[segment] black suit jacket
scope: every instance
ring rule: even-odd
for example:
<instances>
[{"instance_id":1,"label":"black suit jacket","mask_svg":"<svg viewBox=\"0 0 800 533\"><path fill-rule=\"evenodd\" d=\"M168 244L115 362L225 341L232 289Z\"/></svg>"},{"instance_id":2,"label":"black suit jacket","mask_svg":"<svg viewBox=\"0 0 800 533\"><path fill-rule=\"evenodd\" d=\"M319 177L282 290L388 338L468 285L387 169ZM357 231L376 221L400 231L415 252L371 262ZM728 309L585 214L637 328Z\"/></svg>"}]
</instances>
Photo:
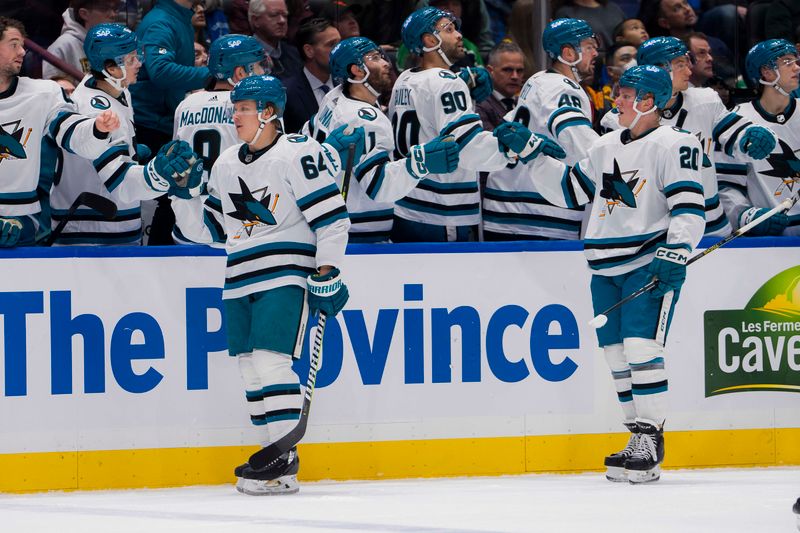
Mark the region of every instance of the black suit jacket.
<instances>
[{"instance_id":1,"label":"black suit jacket","mask_svg":"<svg viewBox=\"0 0 800 533\"><path fill-rule=\"evenodd\" d=\"M284 123L284 128L287 133L296 133L300 131L307 120L318 111L318 105L312 89L304 73L302 72L285 80L284 83L286 89L287 97L286 108L283 115Z\"/></svg>"},{"instance_id":2,"label":"black suit jacket","mask_svg":"<svg viewBox=\"0 0 800 533\"><path fill-rule=\"evenodd\" d=\"M507 112L504 105L492 94L483 102L476 104L475 108L482 121L484 130L489 131L493 131L496 126L503 122L503 117Z\"/></svg>"}]
</instances>

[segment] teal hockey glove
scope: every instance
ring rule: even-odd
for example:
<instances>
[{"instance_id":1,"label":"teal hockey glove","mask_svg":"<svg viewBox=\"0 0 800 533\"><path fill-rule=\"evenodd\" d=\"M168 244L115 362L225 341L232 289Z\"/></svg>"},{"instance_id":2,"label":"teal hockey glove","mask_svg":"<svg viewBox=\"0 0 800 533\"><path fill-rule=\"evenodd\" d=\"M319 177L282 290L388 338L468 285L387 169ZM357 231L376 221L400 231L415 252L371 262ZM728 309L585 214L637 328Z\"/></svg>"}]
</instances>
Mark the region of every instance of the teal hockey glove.
<instances>
[{"instance_id":1,"label":"teal hockey glove","mask_svg":"<svg viewBox=\"0 0 800 533\"><path fill-rule=\"evenodd\" d=\"M499 149L504 152L510 151L518 155L520 159L524 164L534 159L541 153L560 159L564 158L566 155L564 151L558 144L546 137L535 134L523 125L516 122L504 122L496 127L492 134L498 139Z\"/></svg>"},{"instance_id":2,"label":"teal hockey glove","mask_svg":"<svg viewBox=\"0 0 800 533\"><path fill-rule=\"evenodd\" d=\"M154 191L165 192L169 195L185 199L189 199L198 195L201 187L203 168L203 160L197 157L185 141L171 141L162 147L154 159L147 163L145 174L147 182Z\"/></svg>"},{"instance_id":3,"label":"teal hockey glove","mask_svg":"<svg viewBox=\"0 0 800 533\"><path fill-rule=\"evenodd\" d=\"M789 218L785 212L781 212L773 215L748 231L751 236L780 236L789 224ZM761 216L770 210L769 208L762 208L752 207L740 213L739 220L740 228Z\"/></svg>"},{"instance_id":4,"label":"teal hockey glove","mask_svg":"<svg viewBox=\"0 0 800 533\"><path fill-rule=\"evenodd\" d=\"M329 133L323 144L330 145L330 148L337 152L343 169L346 164L348 156L348 148L351 143L355 146L354 160L354 166L358 164L366 150L365 143L365 133L363 127L353 128L347 125L342 125ZM351 133L345 133L345 129L351 129Z\"/></svg>"},{"instance_id":5,"label":"teal hockey glove","mask_svg":"<svg viewBox=\"0 0 800 533\"><path fill-rule=\"evenodd\" d=\"M339 268L334 268L324 275L316 274L310 275L307 280L308 290L308 298L309 312L312 314L319 312L325 313L329 318L339 313L345 305L349 298L349 292L346 286L341 279Z\"/></svg>"},{"instance_id":6,"label":"teal hockey glove","mask_svg":"<svg viewBox=\"0 0 800 533\"><path fill-rule=\"evenodd\" d=\"M487 99L493 93L493 85L491 77L487 70L482 67L467 67L461 69L458 74L461 79L466 83L470 90L471 97L478 103Z\"/></svg>"},{"instance_id":7,"label":"teal hockey glove","mask_svg":"<svg viewBox=\"0 0 800 533\"><path fill-rule=\"evenodd\" d=\"M406 159L406 167L409 173L418 180L423 178L430 173L438 174L454 172L457 168L459 163L460 146L455 141L453 135L439 136L424 144L412 146L409 155Z\"/></svg>"},{"instance_id":8,"label":"teal hockey glove","mask_svg":"<svg viewBox=\"0 0 800 533\"><path fill-rule=\"evenodd\" d=\"M686 274L686 265L689 258L689 249L684 244L665 244L656 249L656 255L649 267L648 271L658 279L658 284L650 292L651 297L655 298L659 298L671 291L680 289L685 280Z\"/></svg>"},{"instance_id":9,"label":"teal hockey glove","mask_svg":"<svg viewBox=\"0 0 800 533\"><path fill-rule=\"evenodd\" d=\"M22 232L23 225L21 221L13 217L9 217L7 218L0 218L0 247L12 247L17 245Z\"/></svg>"},{"instance_id":10,"label":"teal hockey glove","mask_svg":"<svg viewBox=\"0 0 800 533\"><path fill-rule=\"evenodd\" d=\"M754 159L759 160L766 158L772 151L775 147L776 141L774 133L770 130L762 126L754 125L746 129L739 142L739 147L741 151Z\"/></svg>"},{"instance_id":11,"label":"teal hockey glove","mask_svg":"<svg viewBox=\"0 0 800 533\"><path fill-rule=\"evenodd\" d=\"M151 149L146 145L140 143L136 145L136 150L137 158L140 163L148 161L151 159L152 153Z\"/></svg>"}]
</instances>

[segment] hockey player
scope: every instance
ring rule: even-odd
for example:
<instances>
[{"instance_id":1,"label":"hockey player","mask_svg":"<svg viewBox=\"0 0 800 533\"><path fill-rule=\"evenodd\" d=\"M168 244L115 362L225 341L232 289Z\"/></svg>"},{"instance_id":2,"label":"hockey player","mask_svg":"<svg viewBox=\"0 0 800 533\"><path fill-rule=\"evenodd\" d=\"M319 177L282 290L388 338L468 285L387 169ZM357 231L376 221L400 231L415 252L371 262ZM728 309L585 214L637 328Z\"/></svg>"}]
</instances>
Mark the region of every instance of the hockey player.
<instances>
[{"instance_id":1,"label":"hockey player","mask_svg":"<svg viewBox=\"0 0 800 533\"><path fill-rule=\"evenodd\" d=\"M338 85L325 96L319 111L305 126L303 132L322 142L331 130L347 124L364 127L367 142L365 159L353 173L353 178L348 185L347 205L351 223L350 242L389 242L392 226L394 202L404 197L429 174L443 174L457 170L459 157L459 144L437 137L425 144L411 147L409 157L392 161L394 142L391 122L378 106L378 98L391 89L390 66L376 43L364 37L354 37L342 41L333 48L330 57L331 73Z\"/></svg>"},{"instance_id":2,"label":"hockey player","mask_svg":"<svg viewBox=\"0 0 800 533\"><path fill-rule=\"evenodd\" d=\"M62 149L89 159L94 159L109 147L109 133L119 128L119 119L113 111L107 110L101 113L93 120L77 113L75 107L55 82L19 77L24 56L24 27L18 20L0 16L0 118L0 199L0 247L6 247L32 244L38 227L36 216L41 210L36 190L40 172L42 138L49 134Z\"/></svg>"},{"instance_id":3,"label":"hockey player","mask_svg":"<svg viewBox=\"0 0 800 533\"><path fill-rule=\"evenodd\" d=\"M302 399L298 377L292 370L292 360L299 355L309 313L321 311L330 317L338 313L347 301L348 293L339 272L347 242L348 218L344 202L333 178L341 171L340 156L307 136L282 134L278 121L285 104L285 90L278 79L268 76L250 76L237 83L230 95L234 108L233 118L239 138L245 143L226 149L215 162L208 185L205 219L210 233L218 241L224 242L228 258L223 292L229 353L237 357L246 392L247 403L252 423L264 429L264 444L278 440L296 425L300 415ZM292 449L262 470L254 470L247 463L235 469L238 491L251 495L295 493L299 490L296 478L299 466L296 450ZM310 291L306 302L307 277ZM354 139L344 139L344 146Z\"/></svg>"},{"instance_id":4,"label":"hockey player","mask_svg":"<svg viewBox=\"0 0 800 533\"><path fill-rule=\"evenodd\" d=\"M63 154L63 172L55 178L50 198L53 226L66 215L71 205L82 192L92 192L108 198L117 205L117 215L111 220L104 220L100 214L89 210L74 213L55 243L60 244L126 245L140 245L142 234L141 201L153 199L166 193L188 197L199 192L202 162L194 160L194 155L187 143L171 143L160 151L156 158L145 166L137 164L140 160L149 158L150 153L146 146L136 144L130 95L127 87L135 82L143 59L139 54L136 34L122 25L103 23L95 26L88 31L83 44L92 72L82 80L72 97L78 111L90 117L111 109L119 118L121 127L110 135L112 146L93 161L68 153ZM174 163L190 168L187 186L178 186L169 167Z\"/></svg>"},{"instance_id":5,"label":"hockey player","mask_svg":"<svg viewBox=\"0 0 800 533\"><path fill-rule=\"evenodd\" d=\"M441 135L453 135L461 150L459 169L449 174L431 173L404 198L396 203L392 240L396 242L423 241L435 242L473 240L480 220L477 172L499 170L511 160L498 150L497 142L490 133L483 131L480 118L473 110L472 97L479 101L491 95L491 78L484 69L465 69L456 75L447 68L465 53L454 15L430 6L413 12L403 23L402 32L403 42L410 51L421 56L421 67L402 72L394 85L389 105L389 112L394 130L396 158L409 156L412 146L426 143Z\"/></svg>"},{"instance_id":6,"label":"hockey player","mask_svg":"<svg viewBox=\"0 0 800 533\"><path fill-rule=\"evenodd\" d=\"M758 99L741 105L734 110L745 119L772 129L779 138L778 145L765 159L754 161L737 160L722 154L717 165L722 203L732 225L737 228L749 222L793 195L797 195L800 184L800 159L796 156L800 148L800 114L797 110L797 100L789 95L800 86L800 69L796 47L784 39L771 39L756 44L748 53L746 60L746 74L753 84L762 88ZM800 205L796 204L787 212L776 214L749 231L748 235L800 235Z\"/></svg>"},{"instance_id":7,"label":"hockey player","mask_svg":"<svg viewBox=\"0 0 800 533\"><path fill-rule=\"evenodd\" d=\"M727 155L745 156L748 160L759 160L765 158L774 147L776 142L775 136L769 129L756 125L733 112L729 112L713 89L689 87L689 79L691 75L691 62L687 48L681 40L674 37L656 37L646 41L638 48L637 59L638 65L656 65L669 71L673 82L672 97L663 112L664 123L689 131L697 136L703 147L702 169L706 215L706 235L722 237L731 234L731 228L719 199L717 178L714 166L714 145L719 144ZM616 130L618 114L612 111L603 116L602 123L605 128Z\"/></svg>"},{"instance_id":8,"label":"hockey player","mask_svg":"<svg viewBox=\"0 0 800 533\"><path fill-rule=\"evenodd\" d=\"M567 164L574 164L585 156L588 149L599 136L592 128L592 105L586 93L579 85L582 79L592 74L598 53L597 42L592 29L584 20L566 18L556 20L548 24L542 35L543 48L551 60L551 67L535 74L524 83L516 108L504 118L521 123L536 133L554 138L565 150ZM579 239L584 209L564 209L547 204L519 164L512 164L505 168L489 175L483 201L484 235L485 240L548 239Z\"/></svg>"},{"instance_id":9,"label":"hockey player","mask_svg":"<svg viewBox=\"0 0 800 533\"><path fill-rule=\"evenodd\" d=\"M231 146L241 144L232 118L233 110L230 100L230 92L238 81L252 75L269 74L270 62L261 43L252 36L231 34L216 39L210 47L208 66L215 81L212 90L193 92L177 106L174 119L173 138L188 142L195 152L202 157L204 164L203 182L207 183L212 168L219 155ZM201 241L204 227L192 225L203 220L187 210L202 210L202 199L190 199L172 198L170 203L177 219L173 228L173 238L176 243L188 244Z\"/></svg>"},{"instance_id":10,"label":"hockey player","mask_svg":"<svg viewBox=\"0 0 800 533\"><path fill-rule=\"evenodd\" d=\"M652 66L637 66L625 72L620 80L620 93L616 101L621 129L603 136L589 149L586 157L572 168L549 157L539 157L528 169L542 195L554 204L569 208L593 202L584 242L586 256L592 274L591 285L593 307L596 314L648 283L654 276L660 281L649 297L641 297L608 314L608 323L596 332L610 368L624 415L624 423L632 434L625 449L606 458L607 478L613 481L649 482L659 479L664 450L663 430L667 381L664 365L664 346L676 303L686 274L686 260L702 237L705 224L703 190L699 169L702 162L702 147L695 136L672 127L659 125L660 113L672 95L670 76L665 70ZM501 141L514 123L498 126L495 131Z\"/></svg>"}]
</instances>

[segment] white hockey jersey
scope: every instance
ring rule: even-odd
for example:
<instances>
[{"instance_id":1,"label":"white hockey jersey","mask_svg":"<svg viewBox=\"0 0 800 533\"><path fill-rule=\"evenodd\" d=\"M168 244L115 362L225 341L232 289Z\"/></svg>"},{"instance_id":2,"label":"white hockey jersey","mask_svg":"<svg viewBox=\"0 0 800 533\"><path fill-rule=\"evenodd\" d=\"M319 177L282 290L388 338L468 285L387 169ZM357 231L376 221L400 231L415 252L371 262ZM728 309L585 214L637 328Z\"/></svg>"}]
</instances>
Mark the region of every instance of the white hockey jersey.
<instances>
[{"instance_id":1,"label":"white hockey jersey","mask_svg":"<svg viewBox=\"0 0 800 533\"><path fill-rule=\"evenodd\" d=\"M450 174L429 174L407 196L396 203L395 214L399 217L410 221L440 226L475 226L480 222L477 172L499 170L511 160L498 150L498 143L491 133L483 131L481 120L474 110L468 87L457 75L446 69L432 68L423 70L410 69L401 73L393 88L388 110L393 126L395 141L395 158L407 157L411 146L429 141L441 134L452 134L461 146L459 169Z\"/></svg>"},{"instance_id":2,"label":"white hockey jersey","mask_svg":"<svg viewBox=\"0 0 800 533\"><path fill-rule=\"evenodd\" d=\"M790 99L789 105L783 113L774 116L762 108L757 100L740 105L733 110L745 119L770 128L779 138L777 146L769 156L762 160L749 160L718 154L717 165L721 199L732 225L738 229L740 213L751 207L762 207L771 208L800 193L800 116L797 99ZM783 235L800 235L800 204L796 203L787 213L789 217L789 225L784 231Z\"/></svg>"},{"instance_id":3,"label":"white hockey jersey","mask_svg":"<svg viewBox=\"0 0 800 533\"><path fill-rule=\"evenodd\" d=\"M714 167L715 157L715 144L721 145L725 153L740 153L738 146L738 137L751 122L742 120L738 115L727 110L714 89L691 87L677 95L672 106L663 110L661 124L673 126L695 134L702 145L705 156L702 170L706 215L706 236L726 237L732 230L720 201L716 171ZM601 118L601 126L610 130L620 129L617 110L612 110Z\"/></svg>"},{"instance_id":4,"label":"white hockey jersey","mask_svg":"<svg viewBox=\"0 0 800 533\"><path fill-rule=\"evenodd\" d=\"M286 285L296 285L306 288L306 277L322 265L340 266L344 255L350 223L341 193L333 178L341 171L337 155L315 141L303 135L279 135L272 145L254 154L244 144L226 149L215 162L208 185L208 195L205 201L205 219L208 230L215 241L224 241L227 254L227 264L223 298L232 299Z\"/></svg>"},{"instance_id":5,"label":"white hockey jersey","mask_svg":"<svg viewBox=\"0 0 800 533\"><path fill-rule=\"evenodd\" d=\"M0 94L0 197L0 216L16 216L35 215L41 211L36 189L40 175L42 144L43 135L50 135L66 152L74 153L86 158L95 159L109 147L111 137L98 138L94 134L94 120L76 113L76 106L65 97L61 87L53 81L32 79L24 77L15 77L7 90Z\"/></svg>"},{"instance_id":6,"label":"white hockey jersey","mask_svg":"<svg viewBox=\"0 0 800 533\"><path fill-rule=\"evenodd\" d=\"M521 122L532 131L555 140L563 147L567 155L565 163L573 165L584 157L588 149L599 136L592 128L592 105L586 92L575 82L559 73L549 70L538 72L528 79L522 89L516 108L507 114L505 120ZM489 174L483 201L484 230L502 234L509 234L558 239L576 239L580 238L581 222L584 216L583 209L563 209L549 204L538 191L521 164L512 163L505 168Z\"/></svg>"},{"instance_id":7,"label":"white hockey jersey","mask_svg":"<svg viewBox=\"0 0 800 533\"><path fill-rule=\"evenodd\" d=\"M539 156L529 168L529 175L535 180L543 196L557 205L571 207L593 202L584 240L585 253L590 269L594 274L608 276L623 274L650 263L658 246L664 243L687 245L692 251L701 239L705 225L703 191L699 168L702 163L702 148L696 137L676 128L661 126L635 140L631 140L629 130L617 130L600 137L589 150L586 157L573 167L546 156Z\"/></svg>"},{"instance_id":8,"label":"white hockey jersey","mask_svg":"<svg viewBox=\"0 0 800 533\"><path fill-rule=\"evenodd\" d=\"M119 118L120 127L109 135L113 145L99 157L93 161L68 153L63 154L63 170L55 176L50 199L52 223L53 228L63 218L76 198L83 192L90 192L109 198L117 205L117 215L111 220L105 220L99 213L87 208L81 208L71 217L55 244L128 245L139 245L142 238L141 201L162 195L146 185L144 166L140 166L135 151L136 143L130 94L126 88L117 99L98 88L95 79L90 75L84 78L73 93L72 98L79 112L88 117L93 117L107 110L114 111Z\"/></svg>"},{"instance_id":9,"label":"white hockey jersey","mask_svg":"<svg viewBox=\"0 0 800 533\"><path fill-rule=\"evenodd\" d=\"M190 94L178 105L174 117L173 139L183 140L190 144L194 152L203 158L204 166L203 183L207 183L213 166L220 154L232 146L239 145L242 141L238 138L233 119L233 106L230 100L230 91L220 90L218 91L200 91ZM172 237L177 243L186 244L201 242L203 227L196 227L197 214L188 211L197 210L202 213L203 199L186 199L171 197L171 203L176 219Z\"/></svg>"},{"instance_id":10,"label":"white hockey jersey","mask_svg":"<svg viewBox=\"0 0 800 533\"><path fill-rule=\"evenodd\" d=\"M394 202L406 196L420 182L407 171L405 160L393 161L394 141L391 123L386 115L378 108L362 101L350 98L344 94L342 84L325 95L319 110L303 128L303 133L322 143L331 131L345 124L364 128L367 146L365 157L353 172L347 195L347 208L351 222L350 242L385 242L389 240L392 227ZM341 189L342 183L337 182Z\"/></svg>"}]
</instances>

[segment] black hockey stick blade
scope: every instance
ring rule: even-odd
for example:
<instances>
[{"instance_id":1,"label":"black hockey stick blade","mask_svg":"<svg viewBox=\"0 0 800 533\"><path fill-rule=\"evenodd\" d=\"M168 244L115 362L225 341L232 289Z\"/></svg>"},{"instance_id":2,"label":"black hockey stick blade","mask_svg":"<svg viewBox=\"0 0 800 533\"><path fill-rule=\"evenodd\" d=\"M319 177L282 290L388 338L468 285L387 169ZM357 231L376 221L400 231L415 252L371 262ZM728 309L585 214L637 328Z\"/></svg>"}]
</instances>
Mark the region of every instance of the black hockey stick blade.
<instances>
[{"instance_id":1,"label":"black hockey stick blade","mask_svg":"<svg viewBox=\"0 0 800 533\"><path fill-rule=\"evenodd\" d=\"M251 455L248 461L252 469L259 470L293 448L303 437L307 427L316 379L316 375L320 367L322 352L322 341L327 317L324 313L320 312L313 346L311 350L309 372L305 390L305 394L299 420L296 426L281 438Z\"/></svg>"},{"instance_id":2,"label":"black hockey stick blade","mask_svg":"<svg viewBox=\"0 0 800 533\"><path fill-rule=\"evenodd\" d=\"M69 208L68 211L48 237L45 242L46 247L52 245L61 234L69 221L71 220L78 208L82 205L90 208L98 212L107 220L111 220L116 216L117 210L117 206L109 199L95 193L87 192L81 192Z\"/></svg>"}]
</instances>

